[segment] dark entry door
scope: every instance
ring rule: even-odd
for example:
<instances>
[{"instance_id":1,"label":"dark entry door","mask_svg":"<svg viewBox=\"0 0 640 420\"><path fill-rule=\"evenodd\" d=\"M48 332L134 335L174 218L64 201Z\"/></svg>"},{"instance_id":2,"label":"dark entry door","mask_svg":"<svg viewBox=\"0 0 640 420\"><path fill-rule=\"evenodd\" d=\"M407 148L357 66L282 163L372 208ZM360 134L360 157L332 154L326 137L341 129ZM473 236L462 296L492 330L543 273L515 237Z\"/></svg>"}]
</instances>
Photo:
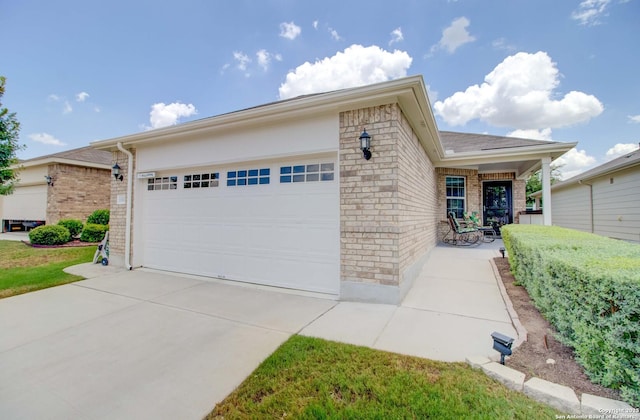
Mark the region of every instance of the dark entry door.
<instances>
[{"instance_id":1,"label":"dark entry door","mask_svg":"<svg viewBox=\"0 0 640 420\"><path fill-rule=\"evenodd\" d=\"M487 225L499 226L513 222L512 193L512 181L493 181L483 183L483 196L484 224Z\"/></svg>"}]
</instances>

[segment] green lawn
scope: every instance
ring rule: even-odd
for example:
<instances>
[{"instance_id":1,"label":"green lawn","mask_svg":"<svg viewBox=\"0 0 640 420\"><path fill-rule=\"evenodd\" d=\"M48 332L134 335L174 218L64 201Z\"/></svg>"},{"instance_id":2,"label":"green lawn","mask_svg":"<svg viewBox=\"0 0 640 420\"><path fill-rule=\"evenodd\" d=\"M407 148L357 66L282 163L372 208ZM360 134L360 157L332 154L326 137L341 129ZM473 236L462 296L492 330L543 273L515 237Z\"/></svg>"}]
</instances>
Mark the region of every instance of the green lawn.
<instances>
[{"instance_id":1,"label":"green lawn","mask_svg":"<svg viewBox=\"0 0 640 420\"><path fill-rule=\"evenodd\" d=\"M21 242L11 241L0 241L0 298L11 296L76 281L83 278L62 272L64 267L92 261L96 246L59 248L33 248Z\"/></svg>"},{"instance_id":2,"label":"green lawn","mask_svg":"<svg viewBox=\"0 0 640 420\"><path fill-rule=\"evenodd\" d=\"M206 419L273 418L298 418L315 419L332 418L361 419L424 419L428 418L445 419L471 418L486 419L532 419L557 418L554 410L506 387L462 363L446 363L300 336L293 336L260 365L243 383L208 415Z\"/></svg>"}]
</instances>

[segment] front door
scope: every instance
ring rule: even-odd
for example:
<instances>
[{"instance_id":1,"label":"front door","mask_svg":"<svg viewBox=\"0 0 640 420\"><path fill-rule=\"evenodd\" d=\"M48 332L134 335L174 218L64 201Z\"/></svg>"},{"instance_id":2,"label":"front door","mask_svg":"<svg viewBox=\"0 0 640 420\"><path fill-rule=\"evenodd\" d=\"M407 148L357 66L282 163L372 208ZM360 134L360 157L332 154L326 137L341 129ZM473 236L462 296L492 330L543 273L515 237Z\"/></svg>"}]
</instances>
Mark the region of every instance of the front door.
<instances>
[{"instance_id":1,"label":"front door","mask_svg":"<svg viewBox=\"0 0 640 420\"><path fill-rule=\"evenodd\" d=\"M512 186L512 181L492 181L483 183L483 209L484 225L489 226L495 226L497 234L501 225L513 223Z\"/></svg>"}]
</instances>

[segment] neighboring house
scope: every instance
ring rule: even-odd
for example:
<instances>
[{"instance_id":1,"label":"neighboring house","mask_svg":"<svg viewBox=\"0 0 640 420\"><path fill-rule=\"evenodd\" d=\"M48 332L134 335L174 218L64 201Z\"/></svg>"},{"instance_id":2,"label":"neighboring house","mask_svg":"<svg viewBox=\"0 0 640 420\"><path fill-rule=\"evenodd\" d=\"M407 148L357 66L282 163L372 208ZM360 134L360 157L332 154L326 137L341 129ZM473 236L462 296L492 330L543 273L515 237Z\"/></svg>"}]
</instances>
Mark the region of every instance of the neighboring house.
<instances>
[{"instance_id":1,"label":"neighboring house","mask_svg":"<svg viewBox=\"0 0 640 420\"><path fill-rule=\"evenodd\" d=\"M14 168L18 173L18 180L12 195L0 196L0 219L2 219L2 231L21 230L40 224L55 224L61 219L72 218L84 221L95 209L108 208L110 204L111 160L111 153L87 147L56 153L19 162Z\"/></svg>"},{"instance_id":2,"label":"neighboring house","mask_svg":"<svg viewBox=\"0 0 640 420\"><path fill-rule=\"evenodd\" d=\"M636 242L640 242L640 148L567 180L556 183L551 187L551 206L554 225L590 232L613 238ZM530 195L538 199L542 194L538 192ZM543 201L543 211L547 210Z\"/></svg>"},{"instance_id":3,"label":"neighboring house","mask_svg":"<svg viewBox=\"0 0 640 420\"><path fill-rule=\"evenodd\" d=\"M571 149L575 144L547 142L438 131L421 75L378 84L300 97L174 126L92 143L97 149L113 151L113 163L122 168L123 181L112 179L110 262L130 267L142 267L330 294L341 299L396 303L405 295L431 250L439 242L439 227L448 210L502 213L510 222L518 210L525 208L524 181L529 174ZM371 136L371 160L364 160L359 138L365 129Z\"/></svg>"}]
</instances>

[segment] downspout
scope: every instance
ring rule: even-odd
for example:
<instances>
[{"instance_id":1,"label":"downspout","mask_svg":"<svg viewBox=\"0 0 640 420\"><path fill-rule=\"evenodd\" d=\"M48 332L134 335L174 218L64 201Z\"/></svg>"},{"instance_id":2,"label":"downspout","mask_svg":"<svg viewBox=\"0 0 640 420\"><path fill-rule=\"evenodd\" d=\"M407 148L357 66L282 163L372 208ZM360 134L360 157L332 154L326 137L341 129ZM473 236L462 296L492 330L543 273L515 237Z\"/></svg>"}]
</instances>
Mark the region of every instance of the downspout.
<instances>
[{"instance_id":1,"label":"downspout","mask_svg":"<svg viewBox=\"0 0 640 420\"><path fill-rule=\"evenodd\" d=\"M590 232L594 234L594 219L593 198L593 185L588 183L583 182L582 180L578 180L578 184L588 186L590 190L589 200L590 220Z\"/></svg>"},{"instance_id":2,"label":"downspout","mask_svg":"<svg viewBox=\"0 0 640 420\"><path fill-rule=\"evenodd\" d=\"M125 222L125 267L129 270L133 269L130 263L131 239L131 223L132 201L133 175L133 154L128 150L123 147L121 142L118 142L116 147L128 157L127 178L127 194Z\"/></svg>"}]
</instances>

